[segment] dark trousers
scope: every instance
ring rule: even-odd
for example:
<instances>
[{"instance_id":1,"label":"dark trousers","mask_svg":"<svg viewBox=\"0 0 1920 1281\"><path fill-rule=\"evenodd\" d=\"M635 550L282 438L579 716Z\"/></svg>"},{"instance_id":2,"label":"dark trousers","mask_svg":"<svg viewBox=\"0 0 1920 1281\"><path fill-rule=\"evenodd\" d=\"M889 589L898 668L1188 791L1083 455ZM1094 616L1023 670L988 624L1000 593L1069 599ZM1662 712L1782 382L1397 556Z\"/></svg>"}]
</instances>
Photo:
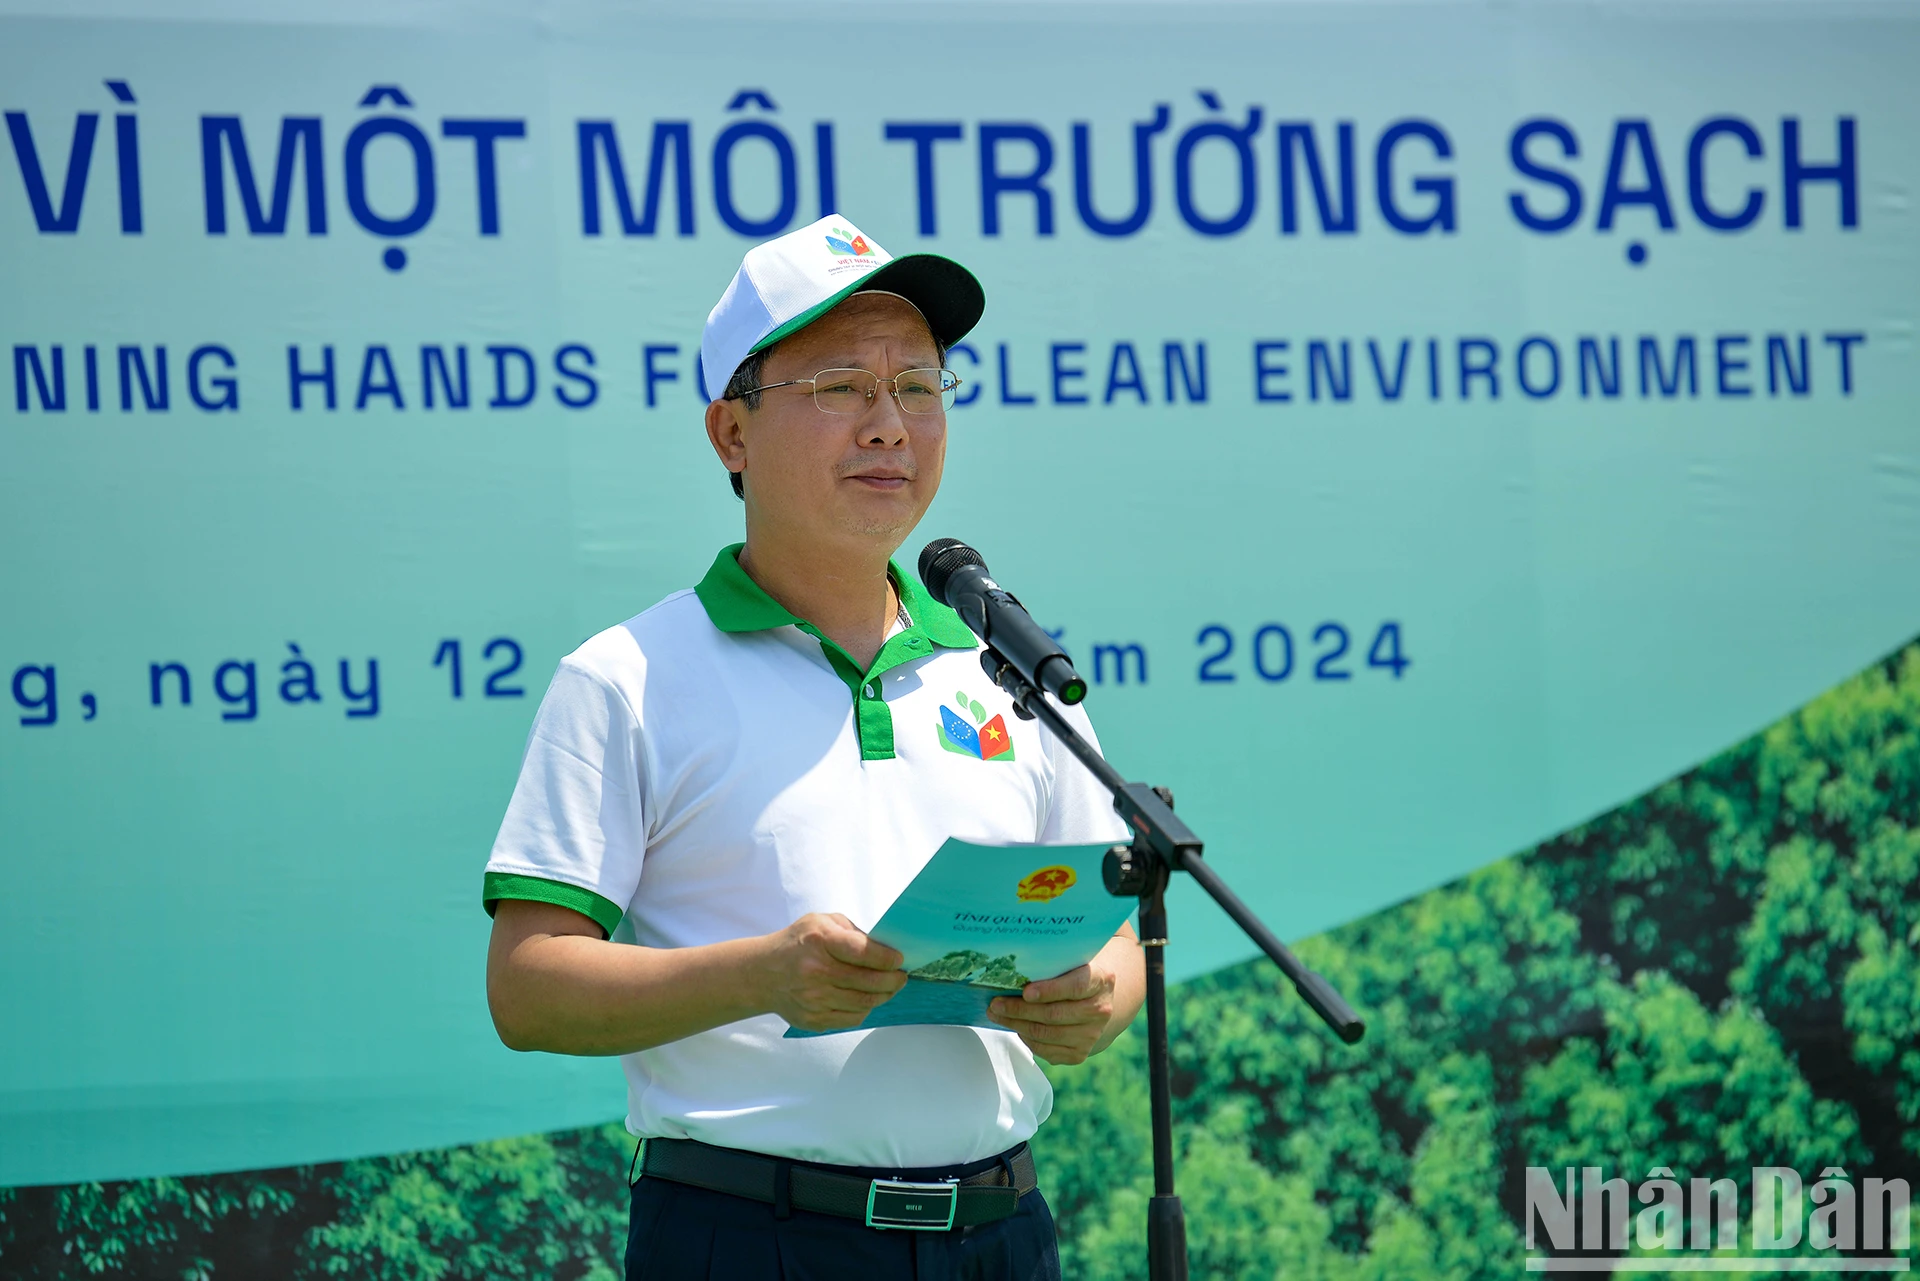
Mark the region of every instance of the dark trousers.
<instances>
[{"instance_id":1,"label":"dark trousers","mask_svg":"<svg viewBox=\"0 0 1920 1281\"><path fill-rule=\"evenodd\" d=\"M626 1259L626 1281L952 1281L1061 1281L1054 1221L1039 1189L1022 1196L1017 1214L991 1223L943 1232L871 1229L860 1221L794 1209L786 1219L777 1219L773 1205L648 1176L632 1185L630 1229ZM932 1177L928 1172L872 1171L867 1176L914 1179Z\"/></svg>"}]
</instances>

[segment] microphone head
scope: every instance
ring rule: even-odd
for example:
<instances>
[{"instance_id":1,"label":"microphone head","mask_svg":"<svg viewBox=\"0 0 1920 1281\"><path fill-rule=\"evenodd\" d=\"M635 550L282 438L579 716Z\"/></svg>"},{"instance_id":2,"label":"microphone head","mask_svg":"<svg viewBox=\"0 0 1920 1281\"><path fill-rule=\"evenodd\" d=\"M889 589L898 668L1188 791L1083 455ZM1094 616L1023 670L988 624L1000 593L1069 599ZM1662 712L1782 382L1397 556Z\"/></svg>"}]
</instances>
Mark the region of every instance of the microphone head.
<instances>
[{"instance_id":1,"label":"microphone head","mask_svg":"<svg viewBox=\"0 0 1920 1281\"><path fill-rule=\"evenodd\" d=\"M924 547L918 561L919 575L933 598L943 605L949 605L947 591L952 575L961 568L972 565L985 566L984 560L978 552L958 539L942 538L931 542Z\"/></svg>"}]
</instances>

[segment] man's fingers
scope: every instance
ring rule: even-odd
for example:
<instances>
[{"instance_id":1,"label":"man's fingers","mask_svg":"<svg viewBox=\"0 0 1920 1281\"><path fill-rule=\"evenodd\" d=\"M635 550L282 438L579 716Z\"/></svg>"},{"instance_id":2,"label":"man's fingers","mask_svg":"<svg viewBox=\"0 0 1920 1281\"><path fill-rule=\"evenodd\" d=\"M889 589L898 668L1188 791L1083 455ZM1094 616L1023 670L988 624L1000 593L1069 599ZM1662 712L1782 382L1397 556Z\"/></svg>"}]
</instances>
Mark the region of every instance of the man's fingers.
<instances>
[{"instance_id":1,"label":"man's fingers","mask_svg":"<svg viewBox=\"0 0 1920 1281\"><path fill-rule=\"evenodd\" d=\"M825 941L828 954L837 960L863 968L885 971L899 969L904 959L901 953L861 932L849 924L845 930L828 936Z\"/></svg>"},{"instance_id":2,"label":"man's fingers","mask_svg":"<svg viewBox=\"0 0 1920 1281\"><path fill-rule=\"evenodd\" d=\"M873 992L837 987L824 988L807 1003L808 1016L817 1019L829 1018L836 1021L836 1025L850 1026L862 1020L868 1012L889 1000L895 994L891 991Z\"/></svg>"},{"instance_id":3,"label":"man's fingers","mask_svg":"<svg viewBox=\"0 0 1920 1281\"><path fill-rule=\"evenodd\" d=\"M1104 1024L1110 1014L1110 1010L1103 1010L1098 1000L1035 1002L1008 997L997 998L991 1003L990 1012L997 1018L1003 1020L1018 1020L1045 1026L1064 1026L1098 1022Z\"/></svg>"},{"instance_id":4,"label":"man's fingers","mask_svg":"<svg viewBox=\"0 0 1920 1281\"><path fill-rule=\"evenodd\" d=\"M906 975L898 969L883 969L865 968L849 963L829 960L820 976L833 987L863 992L883 993L890 996L906 982Z\"/></svg>"},{"instance_id":5,"label":"man's fingers","mask_svg":"<svg viewBox=\"0 0 1920 1281\"><path fill-rule=\"evenodd\" d=\"M1071 1066L1083 1063L1090 1057L1091 1046L1063 1046L1043 1044L1028 1046L1035 1057L1048 1064L1060 1066Z\"/></svg>"},{"instance_id":6,"label":"man's fingers","mask_svg":"<svg viewBox=\"0 0 1920 1281\"><path fill-rule=\"evenodd\" d=\"M1049 1062L1060 1063L1076 1063L1084 1060L1090 1053L1098 1038L1088 1030L1081 1035L1063 1037L1059 1029L1023 1021L1012 1021L1006 1027L1019 1035L1030 1051Z\"/></svg>"},{"instance_id":7,"label":"man's fingers","mask_svg":"<svg viewBox=\"0 0 1920 1281\"><path fill-rule=\"evenodd\" d=\"M815 913L799 919L784 932L788 948L783 952L784 970L781 981L784 998L775 1009L795 1025L814 1032L858 1026L873 1009L887 1001L905 985L907 975L899 969L900 953L868 938L842 914Z\"/></svg>"},{"instance_id":8,"label":"man's fingers","mask_svg":"<svg viewBox=\"0 0 1920 1281\"><path fill-rule=\"evenodd\" d=\"M1097 1038L1089 1036L1070 1040L1050 1039L1043 1035L1030 1035L1021 1037L1033 1052L1055 1059L1067 1055L1085 1056L1091 1049Z\"/></svg>"},{"instance_id":9,"label":"man's fingers","mask_svg":"<svg viewBox=\"0 0 1920 1281\"><path fill-rule=\"evenodd\" d=\"M833 1009L862 1016L890 999L893 992L871 992L848 989L833 989L830 996L825 999L828 1006Z\"/></svg>"},{"instance_id":10,"label":"man's fingers","mask_svg":"<svg viewBox=\"0 0 1920 1281\"><path fill-rule=\"evenodd\" d=\"M1023 991L1023 998L1032 1002L1052 1002L1082 1000L1094 996L1102 987L1101 977L1096 976L1090 965L1083 965L1053 978L1030 982Z\"/></svg>"}]
</instances>

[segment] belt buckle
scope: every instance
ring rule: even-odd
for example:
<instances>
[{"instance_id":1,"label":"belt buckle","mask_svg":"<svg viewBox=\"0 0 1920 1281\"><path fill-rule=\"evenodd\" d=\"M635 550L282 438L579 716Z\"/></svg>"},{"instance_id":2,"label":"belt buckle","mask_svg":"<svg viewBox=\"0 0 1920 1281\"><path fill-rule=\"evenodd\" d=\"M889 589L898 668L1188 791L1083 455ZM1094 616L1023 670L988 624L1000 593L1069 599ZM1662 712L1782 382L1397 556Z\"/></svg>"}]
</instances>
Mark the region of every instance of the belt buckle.
<instances>
[{"instance_id":1,"label":"belt buckle","mask_svg":"<svg viewBox=\"0 0 1920 1281\"><path fill-rule=\"evenodd\" d=\"M871 1228L937 1231L951 1230L956 1217L958 1181L914 1182L874 1179L870 1184L865 1223Z\"/></svg>"}]
</instances>

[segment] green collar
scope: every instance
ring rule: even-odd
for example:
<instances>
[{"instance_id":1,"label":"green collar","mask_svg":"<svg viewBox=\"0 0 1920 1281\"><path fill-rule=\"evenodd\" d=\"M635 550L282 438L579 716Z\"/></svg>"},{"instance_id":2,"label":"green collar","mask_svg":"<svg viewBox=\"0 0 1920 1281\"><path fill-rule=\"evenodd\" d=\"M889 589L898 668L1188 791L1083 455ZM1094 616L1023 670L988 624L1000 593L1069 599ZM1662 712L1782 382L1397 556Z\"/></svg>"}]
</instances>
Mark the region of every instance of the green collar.
<instances>
[{"instance_id":1,"label":"green collar","mask_svg":"<svg viewBox=\"0 0 1920 1281\"><path fill-rule=\"evenodd\" d=\"M804 621L778 603L738 565L738 555L744 544L736 543L721 550L706 575L694 589L715 628L728 633L750 632L789 625L804 625ZM889 572L914 628L924 632L931 642L945 648L973 648L978 642L955 612L933 600L916 578L889 561Z\"/></svg>"},{"instance_id":2,"label":"green collar","mask_svg":"<svg viewBox=\"0 0 1920 1281\"><path fill-rule=\"evenodd\" d=\"M864 762L896 759L892 713L885 700L885 682L878 678L894 668L927 655L933 646L970 650L977 644L972 633L952 610L934 601L919 582L890 561L888 569L912 625L887 639L864 672L840 646L775 601L738 565L741 543L723 549L695 591L714 626L725 633L743 633L793 625L818 640L829 667L847 685L852 701L854 724Z\"/></svg>"}]
</instances>

